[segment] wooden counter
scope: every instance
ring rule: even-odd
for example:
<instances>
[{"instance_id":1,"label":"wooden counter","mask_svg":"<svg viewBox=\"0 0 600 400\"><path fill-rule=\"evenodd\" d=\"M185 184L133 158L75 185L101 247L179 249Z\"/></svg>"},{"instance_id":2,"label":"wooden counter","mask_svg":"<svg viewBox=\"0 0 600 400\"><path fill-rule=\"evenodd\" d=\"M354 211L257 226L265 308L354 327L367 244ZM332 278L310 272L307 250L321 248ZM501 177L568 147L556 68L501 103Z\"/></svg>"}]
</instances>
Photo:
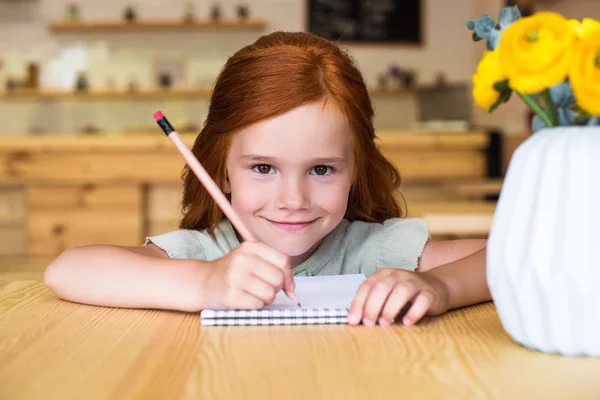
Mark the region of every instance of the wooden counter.
<instances>
[{"instance_id":1,"label":"wooden counter","mask_svg":"<svg viewBox=\"0 0 600 400\"><path fill-rule=\"evenodd\" d=\"M157 128L156 132L135 136L109 135L51 135L3 137L0 143L0 235L12 235L17 221L26 227L27 254L31 256L54 256L67 247L95 243L109 243L125 245L140 245L145 236L174 228L178 220L177 208L181 187L180 176L184 161L172 144ZM422 132L383 132L379 134L382 152L397 165L405 182L424 182L484 178L486 173L485 151L488 141L487 133L479 132L458 133ZM2 213L2 186L5 200L9 194L15 198L15 191L24 191L23 217L7 210ZM184 140L190 148L196 135L183 135Z\"/></svg>"},{"instance_id":2,"label":"wooden counter","mask_svg":"<svg viewBox=\"0 0 600 400\"><path fill-rule=\"evenodd\" d=\"M62 184L100 183L105 182L135 183L139 182L178 183L183 161L169 140L160 132L130 136L108 135L52 135L3 138L0 142L0 180L6 182L28 182ZM479 178L485 176L485 149L487 145L487 135L482 132L460 133L386 132L379 135L381 148L385 155L397 165L405 179ZM195 135L182 135L184 142L191 148Z\"/></svg>"}]
</instances>

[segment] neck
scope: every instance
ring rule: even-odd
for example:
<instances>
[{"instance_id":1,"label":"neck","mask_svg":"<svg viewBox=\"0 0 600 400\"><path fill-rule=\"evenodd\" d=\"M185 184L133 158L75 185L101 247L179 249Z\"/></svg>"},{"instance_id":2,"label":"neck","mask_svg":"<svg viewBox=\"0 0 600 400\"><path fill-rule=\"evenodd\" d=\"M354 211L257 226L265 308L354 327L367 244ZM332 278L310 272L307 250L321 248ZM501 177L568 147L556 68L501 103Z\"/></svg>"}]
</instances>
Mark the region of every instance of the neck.
<instances>
[{"instance_id":1,"label":"neck","mask_svg":"<svg viewBox=\"0 0 600 400\"><path fill-rule=\"evenodd\" d=\"M300 255L296 256L290 256L290 260L292 265L292 269L297 267L312 256L322 243L323 239L321 239L306 252Z\"/></svg>"},{"instance_id":2,"label":"neck","mask_svg":"<svg viewBox=\"0 0 600 400\"><path fill-rule=\"evenodd\" d=\"M324 239L321 239L307 251L301 255L293 256L289 256L292 268L292 269L297 267L309 258L318 248ZM233 231L234 231L239 243L241 243L244 241L243 239L236 229L232 225Z\"/></svg>"}]
</instances>

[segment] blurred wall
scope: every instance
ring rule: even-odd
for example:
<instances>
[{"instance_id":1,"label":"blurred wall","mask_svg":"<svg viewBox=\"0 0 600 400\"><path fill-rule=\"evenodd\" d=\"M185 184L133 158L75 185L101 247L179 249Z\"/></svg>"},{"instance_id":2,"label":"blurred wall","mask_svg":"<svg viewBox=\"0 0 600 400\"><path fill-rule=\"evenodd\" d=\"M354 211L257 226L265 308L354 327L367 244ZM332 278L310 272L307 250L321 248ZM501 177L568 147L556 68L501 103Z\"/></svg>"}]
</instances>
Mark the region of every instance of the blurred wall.
<instances>
[{"instance_id":1,"label":"blurred wall","mask_svg":"<svg viewBox=\"0 0 600 400\"><path fill-rule=\"evenodd\" d=\"M186 81L188 87L210 86L227 57L262 34L277 30L305 30L305 0L246 0L252 16L263 17L269 22L266 31L230 31L220 30L110 34L87 33L78 35L48 32L46 23L63 19L70 0L0 0L0 93L8 76L24 77L26 62L35 61L47 66L50 60L56 60L66 48L79 45L87 51L87 67L91 88L104 90L111 81L115 88L125 88L132 79L142 88L155 87L153 64L161 59L186 59ZM420 46L380 45L347 45L362 71L368 86L376 86L378 75L392 62L418 70L418 83L430 83L438 72L442 72L450 82L469 82L483 50L482 43L473 44L463 23L487 12L495 17L505 2L501 0L423 0L424 45ZM75 132L90 123L109 133L123 128L140 129L153 126L148 114L158 107L164 109L178 125L193 124L200 126L206 115L206 98L192 100L168 99L65 101L28 99L17 101L0 101L1 134L21 134L36 130L48 132ZM377 111L376 125L377 129L399 129L409 127L416 117L416 107L411 95L373 95ZM522 132L526 129L523 105L516 99L491 115L473 107L474 123L499 126L510 132ZM187 0L145 0L136 2L139 19L180 18L185 14ZM83 20L120 20L127 1L122 0L79 0ZM600 19L600 0L562 0L549 2L549 7L570 17L590 16ZM223 17L234 17L237 0L206 1L194 0L197 17L206 17L213 2L221 4ZM56 84L44 66L43 83L47 86Z\"/></svg>"}]
</instances>

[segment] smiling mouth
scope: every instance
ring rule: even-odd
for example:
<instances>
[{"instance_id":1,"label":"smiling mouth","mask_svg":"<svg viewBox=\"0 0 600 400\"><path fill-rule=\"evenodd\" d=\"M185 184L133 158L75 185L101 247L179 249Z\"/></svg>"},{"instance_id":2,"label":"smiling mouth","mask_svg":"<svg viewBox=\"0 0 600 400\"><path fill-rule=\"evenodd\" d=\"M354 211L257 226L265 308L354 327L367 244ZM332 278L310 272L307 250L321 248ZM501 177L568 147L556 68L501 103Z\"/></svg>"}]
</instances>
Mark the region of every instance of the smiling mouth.
<instances>
[{"instance_id":1,"label":"smiling mouth","mask_svg":"<svg viewBox=\"0 0 600 400\"><path fill-rule=\"evenodd\" d=\"M318 218L310 221L275 221L264 218L274 226L284 231L291 232L297 232L302 231L306 229L312 225Z\"/></svg>"}]
</instances>

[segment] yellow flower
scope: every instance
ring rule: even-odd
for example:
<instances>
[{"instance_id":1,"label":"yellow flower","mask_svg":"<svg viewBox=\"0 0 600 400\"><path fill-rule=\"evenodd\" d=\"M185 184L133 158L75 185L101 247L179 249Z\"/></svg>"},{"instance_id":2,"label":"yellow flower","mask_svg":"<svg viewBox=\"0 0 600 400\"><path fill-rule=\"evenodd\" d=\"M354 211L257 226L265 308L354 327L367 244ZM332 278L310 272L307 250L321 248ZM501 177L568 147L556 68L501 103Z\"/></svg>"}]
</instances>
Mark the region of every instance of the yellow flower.
<instances>
[{"instance_id":1,"label":"yellow flower","mask_svg":"<svg viewBox=\"0 0 600 400\"><path fill-rule=\"evenodd\" d=\"M479 106L487 110L499 99L500 93L494 89L494 85L498 82L505 80L506 76L499 61L499 55L498 51L486 51L483 56L472 79L474 84L473 93L475 103Z\"/></svg>"},{"instance_id":2,"label":"yellow flower","mask_svg":"<svg viewBox=\"0 0 600 400\"><path fill-rule=\"evenodd\" d=\"M551 12L539 12L530 17L521 18L511 25L503 32L499 46L500 60L509 80L509 84L512 89L525 94L533 94L560 83L565 80L569 69L572 46L575 36L566 19L559 14Z\"/></svg>"},{"instance_id":3,"label":"yellow flower","mask_svg":"<svg viewBox=\"0 0 600 400\"><path fill-rule=\"evenodd\" d=\"M569 25L577 37L578 39L582 40L590 36L594 32L600 30L600 22L597 21L590 18L585 18L580 22L577 20L571 19L567 21Z\"/></svg>"},{"instance_id":4,"label":"yellow flower","mask_svg":"<svg viewBox=\"0 0 600 400\"><path fill-rule=\"evenodd\" d=\"M569 75L569 79L578 105L591 115L600 116L600 30L597 30L585 39L577 42L574 49L573 58L570 68Z\"/></svg>"}]
</instances>

